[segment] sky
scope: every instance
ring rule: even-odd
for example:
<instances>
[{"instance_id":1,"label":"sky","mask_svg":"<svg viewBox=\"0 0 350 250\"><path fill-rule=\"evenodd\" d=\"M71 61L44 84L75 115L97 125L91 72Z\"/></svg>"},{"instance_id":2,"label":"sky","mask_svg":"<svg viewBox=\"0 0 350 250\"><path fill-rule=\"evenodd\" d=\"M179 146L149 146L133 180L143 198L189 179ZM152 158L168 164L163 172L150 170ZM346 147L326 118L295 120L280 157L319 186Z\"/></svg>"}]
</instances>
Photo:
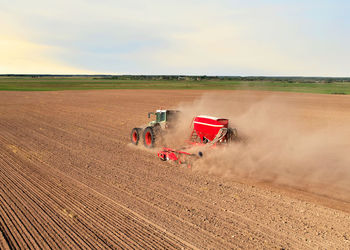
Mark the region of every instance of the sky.
<instances>
[{"instance_id":1,"label":"sky","mask_svg":"<svg viewBox=\"0 0 350 250\"><path fill-rule=\"evenodd\" d=\"M0 74L164 74L208 75L273 76L327 76L350 77L350 0L344 0L176 0L133 0L127 1L111 0L0 0Z\"/></svg>"}]
</instances>

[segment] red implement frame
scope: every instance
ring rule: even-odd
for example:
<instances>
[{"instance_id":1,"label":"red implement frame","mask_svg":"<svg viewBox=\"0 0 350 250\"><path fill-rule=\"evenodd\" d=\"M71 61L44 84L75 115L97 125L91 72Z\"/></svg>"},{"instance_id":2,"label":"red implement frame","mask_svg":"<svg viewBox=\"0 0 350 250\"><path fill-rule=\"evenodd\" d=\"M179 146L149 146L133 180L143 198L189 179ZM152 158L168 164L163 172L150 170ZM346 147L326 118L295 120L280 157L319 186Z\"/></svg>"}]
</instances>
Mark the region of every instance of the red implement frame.
<instances>
[{"instance_id":1,"label":"red implement frame","mask_svg":"<svg viewBox=\"0 0 350 250\"><path fill-rule=\"evenodd\" d=\"M158 156L161 160L165 161L170 160L174 161L180 164L187 164L186 157L191 156L197 156L194 154L192 154L184 151L176 150L169 148L164 147L162 150L158 152Z\"/></svg>"},{"instance_id":2,"label":"red implement frame","mask_svg":"<svg viewBox=\"0 0 350 250\"><path fill-rule=\"evenodd\" d=\"M193 146L204 146L208 144L215 148L217 142L219 142L225 139L228 126L228 119L223 119L207 116L198 116L193 119L191 127L193 123L193 128L190 139L188 143ZM158 152L158 156L161 160L165 161L170 160L177 162L180 164L188 164L188 160L185 160L191 157L201 157L202 153L200 151L198 155L179 150L175 150L170 148L165 147L160 151Z\"/></svg>"}]
</instances>

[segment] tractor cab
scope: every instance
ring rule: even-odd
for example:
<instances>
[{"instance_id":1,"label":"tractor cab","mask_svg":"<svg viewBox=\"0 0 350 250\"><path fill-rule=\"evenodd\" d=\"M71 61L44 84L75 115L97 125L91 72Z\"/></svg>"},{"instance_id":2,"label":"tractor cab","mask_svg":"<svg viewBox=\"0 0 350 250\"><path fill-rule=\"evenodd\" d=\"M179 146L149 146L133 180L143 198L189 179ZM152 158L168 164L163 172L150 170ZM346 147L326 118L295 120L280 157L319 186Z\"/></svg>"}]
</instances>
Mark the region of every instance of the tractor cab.
<instances>
[{"instance_id":1,"label":"tractor cab","mask_svg":"<svg viewBox=\"0 0 350 250\"><path fill-rule=\"evenodd\" d=\"M149 119L151 115L155 115L156 117L156 119L154 121L150 122L150 125L161 124L170 123L174 121L179 113L179 111L175 110L158 110L155 112L150 112L148 113L148 117Z\"/></svg>"},{"instance_id":2,"label":"tractor cab","mask_svg":"<svg viewBox=\"0 0 350 250\"><path fill-rule=\"evenodd\" d=\"M166 110L157 110L156 114L155 112L156 116L156 122L158 123L162 122L166 122L167 114L166 116L167 112Z\"/></svg>"}]
</instances>

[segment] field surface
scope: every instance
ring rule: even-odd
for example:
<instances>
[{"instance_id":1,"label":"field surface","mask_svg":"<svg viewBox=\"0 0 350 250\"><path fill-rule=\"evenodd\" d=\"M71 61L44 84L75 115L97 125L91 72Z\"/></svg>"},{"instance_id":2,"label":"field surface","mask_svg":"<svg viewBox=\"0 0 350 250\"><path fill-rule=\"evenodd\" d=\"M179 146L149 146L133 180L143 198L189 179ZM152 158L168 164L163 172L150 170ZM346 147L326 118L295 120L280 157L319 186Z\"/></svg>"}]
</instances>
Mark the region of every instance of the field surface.
<instances>
[{"instance_id":1,"label":"field surface","mask_svg":"<svg viewBox=\"0 0 350 250\"><path fill-rule=\"evenodd\" d=\"M204 91L196 90L95 90L91 91L26 92L0 92L0 249L15 248L113 248L222 249L237 248L252 249L256 248L297 249L350 249L350 204L347 198L334 197L275 183L256 181L252 179L209 173L200 169L190 169L158 160L153 152L129 144L129 133L132 128L148 121L147 113L160 107L175 108L181 103L189 104L203 95ZM350 100L348 96L278 93L274 100L283 100L293 107L295 117L303 122L305 129L316 129L321 123L350 124ZM272 94L268 92L220 91L215 94L224 97L229 93L232 106L257 101Z\"/></svg>"},{"instance_id":2,"label":"field surface","mask_svg":"<svg viewBox=\"0 0 350 250\"><path fill-rule=\"evenodd\" d=\"M326 82L296 82L280 81L258 80L202 80L198 81L194 80L142 80L128 79L124 80L116 79L109 79L90 77L42 77L38 78L24 77L6 77L2 76L0 79L0 90L19 91L44 91L67 90L80 90L103 89L185 89L208 90L254 90L277 91L313 93L330 94L338 94L343 95L350 94L350 82L347 81L343 82L339 81L330 83Z\"/></svg>"}]
</instances>

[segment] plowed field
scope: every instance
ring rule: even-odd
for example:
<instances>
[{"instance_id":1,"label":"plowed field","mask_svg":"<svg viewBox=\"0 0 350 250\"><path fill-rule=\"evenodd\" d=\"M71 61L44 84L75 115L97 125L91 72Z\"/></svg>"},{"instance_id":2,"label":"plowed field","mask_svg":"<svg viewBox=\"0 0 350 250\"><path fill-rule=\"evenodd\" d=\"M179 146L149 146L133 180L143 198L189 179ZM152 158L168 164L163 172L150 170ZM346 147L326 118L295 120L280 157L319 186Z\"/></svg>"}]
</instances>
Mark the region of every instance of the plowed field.
<instances>
[{"instance_id":1,"label":"plowed field","mask_svg":"<svg viewBox=\"0 0 350 250\"><path fill-rule=\"evenodd\" d=\"M147 122L147 112L160 108L175 108L181 103L189 104L202 96L203 91L105 90L97 91L20 92L0 92L0 249L13 248L168 248L210 248L215 249L240 248L249 249L256 248L301 249L316 248L329 249L333 248L346 249L350 248L350 202L346 196L338 196L305 188L298 188L280 183L258 180L247 177L243 178L193 169L159 161L153 152L130 144L129 133L133 127ZM345 96L281 93L274 93L278 100L288 102L294 111L293 115L304 123L305 129L314 129L325 123L334 124L350 124L350 98ZM239 105L265 98L269 92L218 91L217 95L232 95L232 104ZM330 183L323 183L322 189L327 189Z\"/></svg>"}]
</instances>

